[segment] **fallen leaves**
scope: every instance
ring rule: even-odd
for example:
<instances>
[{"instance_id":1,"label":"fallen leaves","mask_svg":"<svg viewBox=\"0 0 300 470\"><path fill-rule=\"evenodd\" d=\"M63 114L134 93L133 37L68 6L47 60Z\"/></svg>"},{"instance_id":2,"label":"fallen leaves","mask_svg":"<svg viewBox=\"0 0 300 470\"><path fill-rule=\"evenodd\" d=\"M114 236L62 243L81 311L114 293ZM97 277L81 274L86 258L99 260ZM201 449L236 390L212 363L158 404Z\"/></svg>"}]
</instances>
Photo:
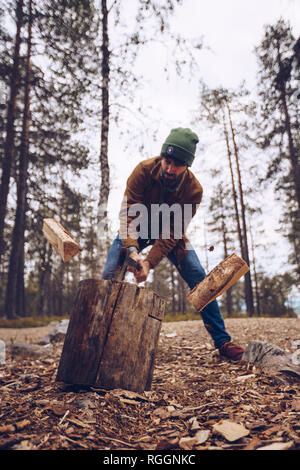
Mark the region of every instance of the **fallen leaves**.
<instances>
[{"instance_id":1,"label":"fallen leaves","mask_svg":"<svg viewBox=\"0 0 300 470\"><path fill-rule=\"evenodd\" d=\"M257 365L223 361L212 345L202 322L163 323L151 390L140 393L119 389L110 390L59 384L54 382L62 345L54 344L49 350L47 358L37 356L37 350L33 347L34 356L27 355L16 359L8 354L7 363L0 368L0 449L71 449L182 450L189 451L226 449L253 450L277 449L281 450L300 449L300 384L278 383L274 377L262 373ZM300 337L299 321L292 319L239 319L226 321L232 337L244 345L251 339L263 339L277 344L282 348L293 349L295 340Z\"/></svg>"},{"instance_id":2,"label":"fallen leaves","mask_svg":"<svg viewBox=\"0 0 300 470\"><path fill-rule=\"evenodd\" d=\"M196 434L192 437L184 437L179 440L179 444L180 448L186 450L190 450L197 449L197 445L198 446L206 442L210 434L210 430L201 430L196 432Z\"/></svg>"},{"instance_id":3,"label":"fallen leaves","mask_svg":"<svg viewBox=\"0 0 300 470\"><path fill-rule=\"evenodd\" d=\"M261 447L259 447L255 450L282 450L287 450L292 448L294 444L293 440L288 442L275 442L269 445Z\"/></svg>"},{"instance_id":4,"label":"fallen leaves","mask_svg":"<svg viewBox=\"0 0 300 470\"><path fill-rule=\"evenodd\" d=\"M300 399L293 399L291 405L291 409L296 411L300 411Z\"/></svg>"},{"instance_id":5,"label":"fallen leaves","mask_svg":"<svg viewBox=\"0 0 300 470\"><path fill-rule=\"evenodd\" d=\"M235 423L230 421L225 420L218 423L216 423L213 427L213 431L218 434L221 434L227 440L230 442L233 442L238 440L244 437L249 435L249 430L245 428L242 424Z\"/></svg>"}]
</instances>

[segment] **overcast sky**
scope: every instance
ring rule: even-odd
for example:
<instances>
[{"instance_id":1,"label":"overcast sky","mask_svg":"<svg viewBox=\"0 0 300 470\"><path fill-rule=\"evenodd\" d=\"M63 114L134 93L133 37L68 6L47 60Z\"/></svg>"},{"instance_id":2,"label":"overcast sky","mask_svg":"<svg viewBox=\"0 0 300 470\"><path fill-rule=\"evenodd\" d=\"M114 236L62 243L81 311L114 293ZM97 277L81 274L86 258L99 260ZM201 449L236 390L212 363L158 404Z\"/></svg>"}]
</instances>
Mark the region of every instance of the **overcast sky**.
<instances>
[{"instance_id":1,"label":"overcast sky","mask_svg":"<svg viewBox=\"0 0 300 470\"><path fill-rule=\"evenodd\" d=\"M296 36L300 34L300 0L185 0L182 6L177 7L174 15L171 20L171 31L180 33L183 37L193 39L203 37L204 45L211 49L198 51L197 58L199 70L199 76L191 77L190 82L178 77L174 73L168 83L165 79L162 68L166 61L171 61L171 55L166 59L167 48L159 45L144 50L139 59L136 66L147 82L143 89L143 94L142 98L145 109L150 103L155 111L153 115L153 122L157 129L157 144L147 140L147 131L141 123L140 129L150 154L159 152L161 144L168 133L171 125L191 126L191 110L195 109L198 97L198 82L200 77L211 87L222 85L229 88L235 88L245 79L247 87L251 90L255 87L257 68L256 58L253 51L263 37L264 25L275 23L281 16L285 19L290 21ZM110 156L112 162L118 160L119 143L113 134ZM130 4L135 4L135 0L126 0L126 10L130 15ZM138 126L138 119L132 117L133 123ZM135 159L140 160L138 154Z\"/></svg>"},{"instance_id":2,"label":"overcast sky","mask_svg":"<svg viewBox=\"0 0 300 470\"><path fill-rule=\"evenodd\" d=\"M254 89L256 83L257 65L254 49L262 40L265 25L276 23L280 17L290 21L296 38L300 33L300 0L185 0L183 6L177 8L174 16L171 21L171 30L193 40L203 36L204 45L210 48L197 51L197 63L199 70L199 76L191 77L190 81L180 78L173 74L169 83L165 80L162 68L166 59L170 61L166 47L158 46L145 49L136 66L146 81L141 95L145 108L151 104L153 110L152 131L137 117L128 115L128 120L132 119L132 128L136 128L134 136L145 143L148 158L159 154L162 143L172 127L192 127L192 111L196 106L198 98L198 83L201 78L211 87L220 86L231 88L237 87L244 79L249 90ZM118 228L117 215L127 178L135 166L142 159L132 144L129 150L124 151L119 136L119 129L112 127L110 143L109 158L112 170L112 188L109 204L109 213L114 229ZM136 0L126 0L126 10L130 15L130 5L134 4ZM278 258L277 267L286 259L286 253L282 253ZM211 264L216 262L218 254L212 253ZM273 240L276 241L280 235L274 232ZM201 174L194 172L202 184ZM153 131L156 135L156 141L151 138ZM203 240L203 233L198 233L199 239ZM151 122L150 115L147 122ZM199 218L203 216L200 211Z\"/></svg>"},{"instance_id":3,"label":"overcast sky","mask_svg":"<svg viewBox=\"0 0 300 470\"><path fill-rule=\"evenodd\" d=\"M203 36L205 46L208 46L211 50L202 50L198 55L199 75L211 86L222 86L232 88L237 87L244 79L250 90L254 88L256 82L257 64L253 51L263 37L264 25L269 24L274 24L281 16L291 22L295 36L300 35L300 0L185 0L183 6L177 8L176 13L171 21L171 28L173 32L181 33L183 37L196 38ZM162 119L177 121L188 120L190 111L195 104L197 97L197 77L195 77L187 87L187 82L173 76L172 86L168 83L164 83L159 68L162 57L158 54L149 61L149 56L145 55L142 64L144 75L152 81L148 91L152 104L156 103L160 110ZM161 138L164 138L163 128Z\"/></svg>"}]
</instances>

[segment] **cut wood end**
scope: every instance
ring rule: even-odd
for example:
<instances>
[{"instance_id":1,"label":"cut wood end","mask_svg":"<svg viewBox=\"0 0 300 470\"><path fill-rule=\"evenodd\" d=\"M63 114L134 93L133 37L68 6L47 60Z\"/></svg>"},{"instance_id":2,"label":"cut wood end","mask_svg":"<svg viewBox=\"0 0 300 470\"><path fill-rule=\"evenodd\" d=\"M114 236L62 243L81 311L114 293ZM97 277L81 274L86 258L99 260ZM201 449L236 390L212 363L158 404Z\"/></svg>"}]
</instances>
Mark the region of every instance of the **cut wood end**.
<instances>
[{"instance_id":1,"label":"cut wood end","mask_svg":"<svg viewBox=\"0 0 300 470\"><path fill-rule=\"evenodd\" d=\"M218 265L197 285L186 296L189 302L199 311L203 310L210 302L214 300L235 284L241 277L247 273L250 269L246 262L235 254L232 254Z\"/></svg>"},{"instance_id":2,"label":"cut wood end","mask_svg":"<svg viewBox=\"0 0 300 470\"><path fill-rule=\"evenodd\" d=\"M61 256L64 262L68 261L74 257L77 253L81 251L80 247L75 241L72 237L70 233L66 230L64 228L60 223L55 220L51 218L48 218L43 220L43 232L45 236L49 242L54 248L57 253Z\"/></svg>"}]
</instances>

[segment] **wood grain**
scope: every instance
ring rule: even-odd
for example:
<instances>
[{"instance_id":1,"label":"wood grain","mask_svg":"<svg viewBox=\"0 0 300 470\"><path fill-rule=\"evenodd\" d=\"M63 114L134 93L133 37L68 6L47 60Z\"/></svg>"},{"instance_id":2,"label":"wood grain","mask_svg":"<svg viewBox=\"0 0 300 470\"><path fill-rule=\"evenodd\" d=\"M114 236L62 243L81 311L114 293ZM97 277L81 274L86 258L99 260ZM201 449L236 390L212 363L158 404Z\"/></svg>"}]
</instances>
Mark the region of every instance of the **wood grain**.
<instances>
[{"instance_id":1,"label":"wood grain","mask_svg":"<svg viewBox=\"0 0 300 470\"><path fill-rule=\"evenodd\" d=\"M54 248L57 253L62 257L63 261L68 261L76 255L81 250L79 246L72 237L69 232L67 232L61 224L52 218L48 218L43 220L43 232L45 236L49 242Z\"/></svg>"},{"instance_id":2,"label":"wood grain","mask_svg":"<svg viewBox=\"0 0 300 470\"><path fill-rule=\"evenodd\" d=\"M203 280L188 293L187 298L190 303L195 307L197 311L201 311L207 305L231 287L245 274L249 271L249 267L242 258L238 257L236 254L232 254L213 269Z\"/></svg>"},{"instance_id":3,"label":"wood grain","mask_svg":"<svg viewBox=\"0 0 300 470\"><path fill-rule=\"evenodd\" d=\"M56 380L68 383L91 385L107 389L122 388L138 392L151 389L151 385L155 355L166 302L151 290L129 283L98 279L90 279L80 282L76 298L64 344Z\"/></svg>"}]
</instances>

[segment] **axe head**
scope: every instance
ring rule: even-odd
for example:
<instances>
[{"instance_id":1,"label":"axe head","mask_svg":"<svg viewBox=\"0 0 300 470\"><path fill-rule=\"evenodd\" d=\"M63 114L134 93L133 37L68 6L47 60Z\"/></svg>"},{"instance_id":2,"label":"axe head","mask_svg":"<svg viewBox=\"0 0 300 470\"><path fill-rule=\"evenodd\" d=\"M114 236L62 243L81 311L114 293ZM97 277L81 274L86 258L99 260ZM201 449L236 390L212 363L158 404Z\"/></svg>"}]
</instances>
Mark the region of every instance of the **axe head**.
<instances>
[{"instance_id":1,"label":"axe head","mask_svg":"<svg viewBox=\"0 0 300 470\"><path fill-rule=\"evenodd\" d=\"M128 249L123 247L120 251L117 268L114 276L112 279L115 281L123 281L125 277L125 275L129 266L135 268L133 269L139 270L140 268L139 264L134 260L130 257L130 253Z\"/></svg>"}]
</instances>

